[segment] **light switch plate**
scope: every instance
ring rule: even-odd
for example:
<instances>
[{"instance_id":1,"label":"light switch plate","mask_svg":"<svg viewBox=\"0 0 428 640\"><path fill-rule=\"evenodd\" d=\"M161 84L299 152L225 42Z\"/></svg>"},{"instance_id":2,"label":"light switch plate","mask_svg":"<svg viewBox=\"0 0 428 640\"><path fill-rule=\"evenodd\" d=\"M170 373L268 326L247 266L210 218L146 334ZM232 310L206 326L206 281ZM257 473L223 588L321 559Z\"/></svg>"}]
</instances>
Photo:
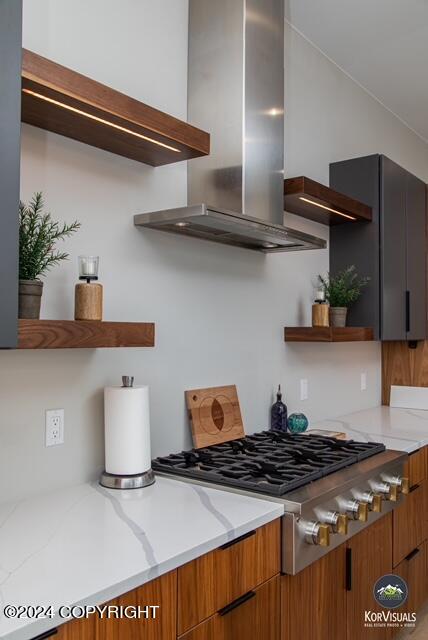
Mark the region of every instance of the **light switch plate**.
<instances>
[{"instance_id":1,"label":"light switch plate","mask_svg":"<svg viewBox=\"0 0 428 640\"><path fill-rule=\"evenodd\" d=\"M308 380L306 379L301 379L300 382L300 400L303 401L308 399Z\"/></svg>"},{"instance_id":2,"label":"light switch plate","mask_svg":"<svg viewBox=\"0 0 428 640\"><path fill-rule=\"evenodd\" d=\"M361 391L365 391L367 388L367 373L365 372L361 372L360 387Z\"/></svg>"}]
</instances>

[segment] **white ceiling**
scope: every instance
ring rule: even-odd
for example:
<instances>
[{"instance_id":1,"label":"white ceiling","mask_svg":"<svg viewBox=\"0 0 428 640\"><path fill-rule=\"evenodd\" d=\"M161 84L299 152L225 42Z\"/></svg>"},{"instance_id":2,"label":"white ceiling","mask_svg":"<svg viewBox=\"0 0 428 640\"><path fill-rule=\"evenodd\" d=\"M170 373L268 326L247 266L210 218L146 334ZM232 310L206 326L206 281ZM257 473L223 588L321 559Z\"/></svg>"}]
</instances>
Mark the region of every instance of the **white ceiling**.
<instances>
[{"instance_id":1,"label":"white ceiling","mask_svg":"<svg viewBox=\"0 0 428 640\"><path fill-rule=\"evenodd\" d=\"M428 0L285 0L287 20L299 31L361 85L392 111L421 137L428 142Z\"/></svg>"}]
</instances>

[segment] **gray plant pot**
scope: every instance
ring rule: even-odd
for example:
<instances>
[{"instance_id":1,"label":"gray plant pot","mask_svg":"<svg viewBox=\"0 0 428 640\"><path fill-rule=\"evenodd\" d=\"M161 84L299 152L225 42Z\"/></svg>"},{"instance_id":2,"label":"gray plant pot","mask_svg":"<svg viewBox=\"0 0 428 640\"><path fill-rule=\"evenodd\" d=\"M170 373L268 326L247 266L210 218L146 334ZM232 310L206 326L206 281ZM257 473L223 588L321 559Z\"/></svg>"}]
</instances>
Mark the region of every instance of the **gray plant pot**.
<instances>
[{"instance_id":1,"label":"gray plant pot","mask_svg":"<svg viewBox=\"0 0 428 640\"><path fill-rule=\"evenodd\" d=\"M43 282L37 279L35 280L25 280L19 279L19 302L18 317L21 319L40 319L40 314L41 299L43 288Z\"/></svg>"},{"instance_id":2,"label":"gray plant pot","mask_svg":"<svg viewBox=\"0 0 428 640\"><path fill-rule=\"evenodd\" d=\"M330 322L330 326L335 327L345 327L346 325L347 311L347 307L330 307L329 314Z\"/></svg>"}]
</instances>

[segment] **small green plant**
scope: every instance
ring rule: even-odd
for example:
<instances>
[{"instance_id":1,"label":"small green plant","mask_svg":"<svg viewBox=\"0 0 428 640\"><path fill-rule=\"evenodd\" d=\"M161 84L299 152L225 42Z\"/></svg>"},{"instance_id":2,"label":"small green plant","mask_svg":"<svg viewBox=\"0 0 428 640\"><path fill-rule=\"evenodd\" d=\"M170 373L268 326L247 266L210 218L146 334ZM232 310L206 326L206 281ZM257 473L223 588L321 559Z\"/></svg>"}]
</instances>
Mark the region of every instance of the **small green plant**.
<instances>
[{"instance_id":1,"label":"small green plant","mask_svg":"<svg viewBox=\"0 0 428 640\"><path fill-rule=\"evenodd\" d=\"M344 270L340 272L335 276L328 275L328 277L318 276L319 281L325 292L325 296L331 307L349 307L360 297L362 290L371 279L368 277L359 277L356 271L355 265L351 265Z\"/></svg>"},{"instance_id":2,"label":"small green plant","mask_svg":"<svg viewBox=\"0 0 428 640\"><path fill-rule=\"evenodd\" d=\"M81 224L76 221L69 225L53 221L50 213L43 213L44 204L42 194L38 191L27 206L23 201L19 205L19 278L25 280L34 280L43 275L53 266L69 258L68 254L54 249L57 241L71 235L79 229Z\"/></svg>"}]
</instances>

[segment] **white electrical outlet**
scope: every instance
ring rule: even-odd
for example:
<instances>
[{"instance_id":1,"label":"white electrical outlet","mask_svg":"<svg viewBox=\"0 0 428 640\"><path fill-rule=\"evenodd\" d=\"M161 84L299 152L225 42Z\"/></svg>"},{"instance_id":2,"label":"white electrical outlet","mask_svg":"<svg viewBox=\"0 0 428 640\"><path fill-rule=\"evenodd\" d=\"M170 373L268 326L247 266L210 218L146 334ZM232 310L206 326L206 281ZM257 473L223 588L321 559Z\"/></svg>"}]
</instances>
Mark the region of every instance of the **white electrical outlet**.
<instances>
[{"instance_id":1,"label":"white electrical outlet","mask_svg":"<svg viewBox=\"0 0 428 640\"><path fill-rule=\"evenodd\" d=\"M361 391L365 391L367 388L367 373L365 372L361 372L360 385L360 387Z\"/></svg>"},{"instance_id":2,"label":"white electrical outlet","mask_svg":"<svg viewBox=\"0 0 428 640\"><path fill-rule=\"evenodd\" d=\"M46 410L45 433L45 447L59 445L64 443L64 409Z\"/></svg>"},{"instance_id":3,"label":"white electrical outlet","mask_svg":"<svg viewBox=\"0 0 428 640\"><path fill-rule=\"evenodd\" d=\"M306 379L301 379L300 382L300 399L301 401L309 399L308 398L308 380Z\"/></svg>"}]
</instances>

